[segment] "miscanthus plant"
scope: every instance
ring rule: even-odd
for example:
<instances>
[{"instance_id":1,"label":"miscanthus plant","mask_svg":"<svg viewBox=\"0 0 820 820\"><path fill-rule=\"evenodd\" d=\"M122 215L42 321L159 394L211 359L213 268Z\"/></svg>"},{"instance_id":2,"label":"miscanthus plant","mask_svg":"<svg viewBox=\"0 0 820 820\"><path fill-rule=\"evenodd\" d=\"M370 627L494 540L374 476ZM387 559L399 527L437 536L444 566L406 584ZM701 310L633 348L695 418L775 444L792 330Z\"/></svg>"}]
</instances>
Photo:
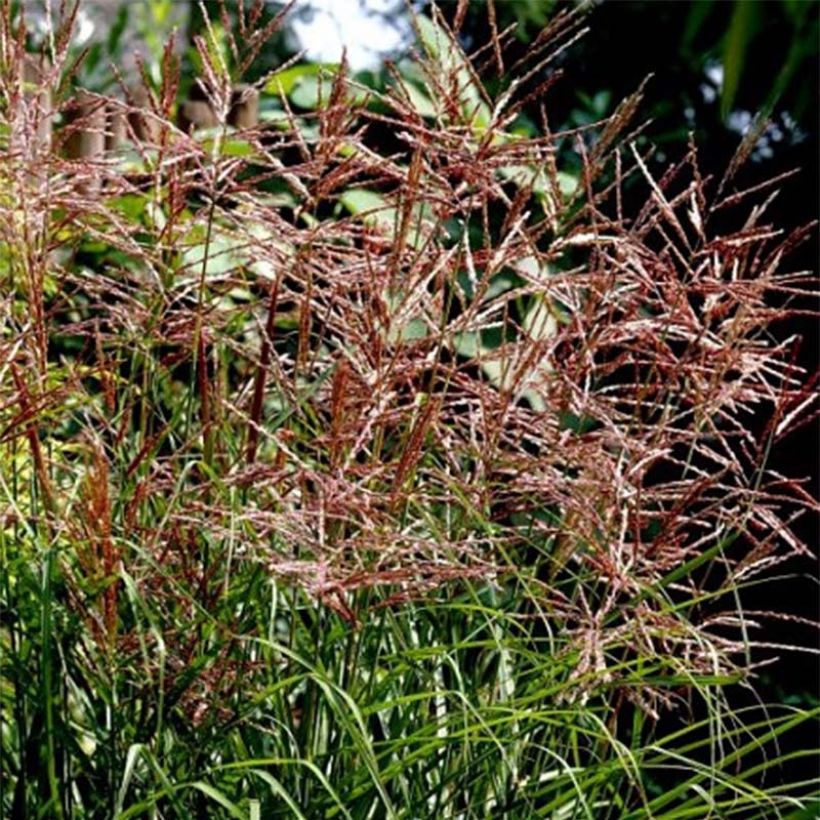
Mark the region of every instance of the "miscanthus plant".
<instances>
[{"instance_id":1,"label":"miscanthus plant","mask_svg":"<svg viewBox=\"0 0 820 820\"><path fill-rule=\"evenodd\" d=\"M44 60L23 57L23 35L7 7L2 27L2 153L0 157L0 561L0 814L5 817L685 818L810 816L819 789L807 776L814 753L789 739L816 711L756 702L753 695L770 612L748 611L743 597L805 548L791 529L795 517L816 505L799 481L768 469L767 453L812 414L813 383L794 363L795 340L771 329L805 306L813 278L790 267L788 252L810 232L769 225L766 210L782 179L739 190L734 183L748 140L722 180L703 177L694 145L658 179L634 122L640 91L605 121L572 133L552 133L545 112L535 135L521 127L521 111L544 111L553 59L581 33L582 16L559 12L520 64L504 66L500 40L467 59L442 22L419 17L417 54L379 91L358 84L343 67L307 76L291 64L261 80L262 124L244 129L229 126L234 82L273 30L241 6L236 30L213 23L197 46L202 72L198 98L214 112L217 127L192 133L176 126L178 71L169 47L158 86L104 98L88 94L80 112L66 80L74 69L66 30L53 31ZM98 132L117 115L129 125L116 151L84 160L66 160L65 146L80 129ZM626 209L642 189L645 205Z\"/></svg>"}]
</instances>

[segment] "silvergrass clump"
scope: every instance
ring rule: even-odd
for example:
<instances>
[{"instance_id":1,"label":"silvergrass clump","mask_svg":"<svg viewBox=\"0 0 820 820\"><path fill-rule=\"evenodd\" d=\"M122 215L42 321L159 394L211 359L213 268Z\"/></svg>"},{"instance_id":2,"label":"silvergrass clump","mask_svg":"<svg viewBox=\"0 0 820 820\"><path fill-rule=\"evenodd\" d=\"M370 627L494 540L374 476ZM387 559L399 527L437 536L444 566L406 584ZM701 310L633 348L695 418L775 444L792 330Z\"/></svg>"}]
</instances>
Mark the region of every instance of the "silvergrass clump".
<instances>
[{"instance_id":1,"label":"silvergrass clump","mask_svg":"<svg viewBox=\"0 0 820 820\"><path fill-rule=\"evenodd\" d=\"M86 94L79 112L67 93L68 32L57 32L36 73L8 7L2 27L2 330L0 399L3 581L2 812L23 817L36 806L58 817L245 816L249 799L262 800L267 816L532 817L778 816L815 798L817 785L782 775L777 739L813 716L808 710L733 707L732 685L751 686L759 661L756 629L772 613L746 612L743 593L784 561L807 553L791 525L816 504L800 482L767 469L769 450L812 414L813 382L792 362L796 339L775 340L770 328L803 309L814 275L788 268L788 253L811 228L785 233L765 221L780 178L743 190L700 174L696 146L655 180L634 124L641 89L604 122L570 133L522 134L515 119L548 92L551 60L582 33L583 15L560 11L492 98L480 78L501 68L501 35L469 60L441 21L418 17L419 54L384 90L361 87L344 68L317 76L315 102L296 112L282 70L256 84L269 105L261 124L232 118L233 88L281 17L255 35L261 11L239 9L238 37L225 17L226 50L212 28L196 45L202 69L195 102L209 112L204 131L177 98L178 69L169 43L159 88L124 89L118 99ZM116 151L68 159L66 147L81 129L109 135L116 114L121 141ZM644 208L626 214L624 191L646 190ZM693 726L666 731L669 710L692 715Z\"/></svg>"}]
</instances>

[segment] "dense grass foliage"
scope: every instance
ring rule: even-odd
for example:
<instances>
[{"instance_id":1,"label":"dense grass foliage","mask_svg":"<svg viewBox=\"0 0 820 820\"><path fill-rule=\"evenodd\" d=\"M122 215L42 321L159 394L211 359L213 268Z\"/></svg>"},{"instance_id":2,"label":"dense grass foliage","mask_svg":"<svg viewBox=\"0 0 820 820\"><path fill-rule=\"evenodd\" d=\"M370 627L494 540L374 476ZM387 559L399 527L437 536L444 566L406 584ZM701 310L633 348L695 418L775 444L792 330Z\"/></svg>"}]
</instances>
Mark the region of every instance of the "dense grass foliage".
<instances>
[{"instance_id":1,"label":"dense grass foliage","mask_svg":"<svg viewBox=\"0 0 820 820\"><path fill-rule=\"evenodd\" d=\"M753 145L747 139L722 181L701 177L695 145L659 179L651 177L635 123L640 90L607 120L571 133L551 133L546 112L553 57L581 34L582 15L558 11L521 64L504 66L498 38L468 60L443 25L420 17L418 57L395 69L389 89L364 88L340 66L326 71L289 65L262 80L262 124L244 129L228 125L234 85L278 23L257 32L255 8L199 41L199 101L214 113L218 126L189 133L174 125L179 77L169 47L160 85L109 100L90 95L79 112L65 80L73 69L68 36L57 30L35 77L24 68L22 36L7 8L1 29L2 153L0 196L0 563L0 815L11 817L683 818L809 816L819 791L805 764L817 754L789 741L817 712L749 699L762 658L761 624L778 613L746 610L743 596L807 550L791 530L795 517L817 506L799 481L767 469L768 453L811 415L814 384L793 362L796 339L777 342L769 329L805 306L813 275L790 269L787 255L810 231L768 225L765 208L784 178L738 192L732 179ZM95 102L129 122L126 146L88 161L64 158L73 132L96 128ZM625 190L646 192L642 210L624 213ZM536 134L520 112L544 111ZM491 98L481 81L488 72L501 91Z\"/></svg>"}]
</instances>

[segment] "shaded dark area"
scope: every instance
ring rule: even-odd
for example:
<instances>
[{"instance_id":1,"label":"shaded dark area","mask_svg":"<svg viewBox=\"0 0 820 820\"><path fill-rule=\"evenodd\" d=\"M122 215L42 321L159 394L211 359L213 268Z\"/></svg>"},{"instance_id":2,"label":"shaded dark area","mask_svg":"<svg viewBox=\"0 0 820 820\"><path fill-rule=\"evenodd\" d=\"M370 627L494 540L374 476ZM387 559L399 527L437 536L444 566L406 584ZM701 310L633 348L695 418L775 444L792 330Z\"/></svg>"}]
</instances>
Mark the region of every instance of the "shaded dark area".
<instances>
[{"instance_id":1,"label":"shaded dark area","mask_svg":"<svg viewBox=\"0 0 820 820\"><path fill-rule=\"evenodd\" d=\"M599 89L610 89L615 102L635 89L650 72L654 75L647 88L647 113L654 119L645 136L659 146L658 166L683 154L688 129L682 126L685 108L694 109L694 132L704 173L720 176L733 155L742 136L727 127L721 117L719 97L707 103L700 87L709 82L698 68L708 43L718 43L729 25L734 3L716 3L689 51L681 41L695 3L606 2L593 12L590 32L575 49L584 56L573 59L571 75L557 87L552 100L555 107L572 117L573 98L581 88L591 97ZM816 219L818 211L818 73L816 63L813 72L801 75L784 93L771 118L777 123L794 105L802 134L769 143L772 156L755 156L732 184L738 190L797 167L802 173L784 183L782 192L770 207L768 221L777 226L797 226ZM758 48L746 63L736 102L737 109L756 111L788 54L792 33L780 2L755 4L765 27L765 48ZM805 542L815 548L815 556L800 567L793 566L794 578L762 585L747 593L746 606L753 610L782 610L807 619L816 619L818 606L816 580L817 518L806 515L796 527ZM766 655L780 655L780 660L760 673L767 686L763 699L784 700L816 697L818 682L817 662L801 653L773 650ZM818 458L820 439L816 423L798 430L772 451L770 466L776 471L796 476L810 476L814 497L818 496ZM782 339L795 333L803 337L796 361L812 373L818 366L818 326L815 318L809 317L778 329ZM758 640L780 644L818 645L816 631L787 621L768 622ZM818 256L817 230L793 255L791 268L816 268Z\"/></svg>"},{"instance_id":2,"label":"shaded dark area","mask_svg":"<svg viewBox=\"0 0 820 820\"><path fill-rule=\"evenodd\" d=\"M740 190L796 168L801 171L782 185L781 193L769 207L767 223L789 229L814 221L820 209L820 143L818 136L820 89L817 55L818 4L773 2L635 2L604 0L589 14L589 32L563 56L564 77L548 92L547 107L553 128L576 127L605 115L649 77L642 114L651 120L640 141L655 144L655 170L661 172L686 153L690 132L697 143L702 171L720 181L755 113L772 102L779 77L786 80L770 114L770 124L751 159L732 182L728 190ZM818 518L806 513L794 527L814 555L789 566L790 575L752 587L743 598L748 610L785 612L800 619L817 620ZM758 649L758 660L778 659L760 670L759 695L766 702L816 704L820 671L815 657L783 648ZM769 467L781 474L806 478L813 498L820 496L820 428L816 422L795 431L771 452ZM810 373L817 372L820 336L816 317L806 316L776 328L778 339L800 336L795 363ZM817 629L797 621L767 619L753 639L772 645L818 646ZM742 23L750 29L731 110L724 118L719 79L732 46L727 41ZM472 8L462 27L462 41L473 47L486 41L492 32L484 9ZM792 254L790 268L817 270L820 253L816 228ZM498 29L516 21L526 32L528 21L521 11L530 3L498 3ZM816 740L815 728L806 726L788 737L793 749L810 748ZM511 62L526 53L528 34L512 42L507 53ZM793 764L807 778L817 774L817 760L802 757ZM752 702L750 692L740 689L734 694L738 703ZM456 3L442 6L450 21L455 17ZM816 299L806 300L806 309L817 309ZM797 7L802 19L795 20L789 5ZM759 426L762 432L767 408L762 408ZM640 205L644 192L635 194L635 204Z\"/></svg>"}]
</instances>

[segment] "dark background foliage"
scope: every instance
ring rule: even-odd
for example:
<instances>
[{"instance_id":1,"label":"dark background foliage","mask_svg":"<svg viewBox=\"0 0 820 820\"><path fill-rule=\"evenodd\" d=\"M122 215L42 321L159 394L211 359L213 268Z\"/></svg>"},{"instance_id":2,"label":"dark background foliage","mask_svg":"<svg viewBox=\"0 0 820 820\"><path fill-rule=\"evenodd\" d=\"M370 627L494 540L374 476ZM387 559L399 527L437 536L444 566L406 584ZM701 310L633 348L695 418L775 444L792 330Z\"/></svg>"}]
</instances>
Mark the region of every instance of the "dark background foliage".
<instances>
[{"instance_id":1,"label":"dark background foliage","mask_svg":"<svg viewBox=\"0 0 820 820\"><path fill-rule=\"evenodd\" d=\"M652 119L643 138L656 145L655 166L659 171L684 154L689 134L694 134L704 172L721 176L756 112L767 112L772 123L736 184L739 189L797 167L801 172L785 184L770 212L770 221L777 226L794 226L816 220L820 203L819 130L818 3L779 0L715 2L708 0L657 2L650 0L605 0L594 5L588 19L589 32L567 52L563 61L565 77L550 89L547 104L553 127L572 127L610 113L620 100L635 90L650 74L642 115ZM746 601L750 609L774 607L815 621L818 613L817 575L818 521L806 516L797 527L807 544L814 545L815 555L780 583L762 587L757 599ZM815 703L818 692L818 664L802 654L772 651L779 660L761 671L765 699ZM818 497L820 432L816 423L798 430L771 455L771 468L794 476L810 476L813 496ZM529 40L560 4L530 0L496 1L497 29L517 22L519 35L509 49L512 60L525 51ZM817 369L820 336L816 319L808 318L779 327L779 336L802 335L799 363L811 373ZM471 3L461 34L466 46L484 43L492 33L486 3ZM817 645L817 633L786 621L768 626L767 641L781 644L794 642L799 632L803 645ZM793 267L818 269L818 234L816 230L794 256ZM439 4L451 21L457 13L456 2ZM722 90L712 81L717 72L723 74Z\"/></svg>"}]
</instances>

